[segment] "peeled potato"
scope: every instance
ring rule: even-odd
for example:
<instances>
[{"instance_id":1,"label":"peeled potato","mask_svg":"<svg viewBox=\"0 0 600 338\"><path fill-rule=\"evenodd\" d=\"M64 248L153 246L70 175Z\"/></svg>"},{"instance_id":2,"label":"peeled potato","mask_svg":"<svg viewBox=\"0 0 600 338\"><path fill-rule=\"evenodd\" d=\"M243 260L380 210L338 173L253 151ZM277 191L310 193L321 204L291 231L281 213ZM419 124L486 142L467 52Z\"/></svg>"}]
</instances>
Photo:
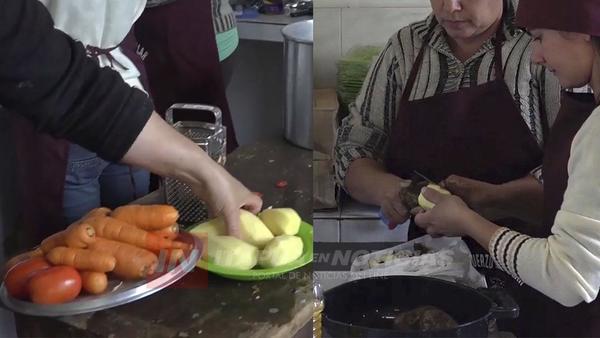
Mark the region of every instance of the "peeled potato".
<instances>
[{"instance_id":1,"label":"peeled potato","mask_svg":"<svg viewBox=\"0 0 600 338\"><path fill-rule=\"evenodd\" d=\"M258 216L275 236L284 235L296 235L299 230L301 222L301 218L295 210L290 208L274 208L265 210L258 214Z\"/></svg>"},{"instance_id":2,"label":"peeled potato","mask_svg":"<svg viewBox=\"0 0 600 338\"><path fill-rule=\"evenodd\" d=\"M242 209L240 210L241 214L240 225L240 235L242 240L259 248L262 248L269 242L274 238L274 236L264 223L255 215L247 211Z\"/></svg>"},{"instance_id":3,"label":"peeled potato","mask_svg":"<svg viewBox=\"0 0 600 338\"><path fill-rule=\"evenodd\" d=\"M260 254L258 260L259 265L264 268L271 268L287 264L297 259L302 255L303 249L303 244L302 239L296 236L288 235L282 235L276 237L270 242L268 244Z\"/></svg>"},{"instance_id":4,"label":"peeled potato","mask_svg":"<svg viewBox=\"0 0 600 338\"><path fill-rule=\"evenodd\" d=\"M255 215L245 210L241 209L240 212L240 239L254 246L261 248L274 238L274 236L264 223ZM220 217L201 224L192 229L191 233L195 234L201 237L204 236L208 237L228 235L228 230L223 218L224 217Z\"/></svg>"},{"instance_id":5,"label":"peeled potato","mask_svg":"<svg viewBox=\"0 0 600 338\"><path fill-rule=\"evenodd\" d=\"M193 234L199 235L200 237L204 236L209 237L214 236L227 235L227 228L224 221L222 217L218 217L220 218L213 219L207 222L200 224L193 228L190 232Z\"/></svg>"},{"instance_id":6,"label":"peeled potato","mask_svg":"<svg viewBox=\"0 0 600 338\"><path fill-rule=\"evenodd\" d=\"M422 193L420 193L418 198L418 202L419 206L426 210L431 210L435 205L435 204L431 202L424 197ZM432 184L428 184L427 187L435 190L443 194L450 195L451 193L447 190L443 188L438 185Z\"/></svg>"},{"instance_id":7,"label":"peeled potato","mask_svg":"<svg viewBox=\"0 0 600 338\"><path fill-rule=\"evenodd\" d=\"M219 266L238 269L241 270L251 270L257 263L259 252L258 248L232 236L212 236L208 238L207 250L205 252L205 260Z\"/></svg>"}]
</instances>

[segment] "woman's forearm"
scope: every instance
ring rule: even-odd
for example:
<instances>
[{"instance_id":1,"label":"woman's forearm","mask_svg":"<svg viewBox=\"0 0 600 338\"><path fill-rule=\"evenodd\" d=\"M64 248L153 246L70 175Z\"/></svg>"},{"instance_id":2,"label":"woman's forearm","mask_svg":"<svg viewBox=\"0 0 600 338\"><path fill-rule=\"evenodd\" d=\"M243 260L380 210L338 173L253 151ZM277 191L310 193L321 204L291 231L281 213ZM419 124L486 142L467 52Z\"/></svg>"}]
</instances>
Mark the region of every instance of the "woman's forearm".
<instances>
[{"instance_id":1,"label":"woman's forearm","mask_svg":"<svg viewBox=\"0 0 600 338\"><path fill-rule=\"evenodd\" d=\"M189 183L192 183L203 186L210 178L215 166L219 165L195 144L166 123L159 115L154 112L143 129L123 158L124 163L145 168L161 176L173 177Z\"/></svg>"},{"instance_id":2,"label":"woman's forearm","mask_svg":"<svg viewBox=\"0 0 600 338\"><path fill-rule=\"evenodd\" d=\"M538 225L542 223L543 207L543 184L530 175L526 177L502 184L498 186L498 198L496 202L497 206L501 214L515 217L532 224Z\"/></svg>"},{"instance_id":3,"label":"woman's forearm","mask_svg":"<svg viewBox=\"0 0 600 338\"><path fill-rule=\"evenodd\" d=\"M465 232L468 236L472 238L484 248L488 248L491 240L494 235L501 227L493 223L475 212L470 210L468 215L466 218L466 228Z\"/></svg>"},{"instance_id":4,"label":"woman's forearm","mask_svg":"<svg viewBox=\"0 0 600 338\"><path fill-rule=\"evenodd\" d=\"M373 159L364 158L353 161L349 168L345 180L345 188L353 198L363 203L374 205L381 205L383 200L387 194L397 192L400 185L406 185L404 180L386 171L384 166Z\"/></svg>"}]
</instances>

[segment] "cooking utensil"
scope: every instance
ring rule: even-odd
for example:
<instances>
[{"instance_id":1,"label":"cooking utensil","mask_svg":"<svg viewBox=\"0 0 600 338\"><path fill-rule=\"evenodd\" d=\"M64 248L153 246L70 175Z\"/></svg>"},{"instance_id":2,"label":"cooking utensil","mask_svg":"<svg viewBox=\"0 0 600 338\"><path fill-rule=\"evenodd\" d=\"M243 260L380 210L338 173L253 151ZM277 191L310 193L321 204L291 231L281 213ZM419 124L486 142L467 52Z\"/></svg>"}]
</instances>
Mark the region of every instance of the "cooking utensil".
<instances>
[{"instance_id":1,"label":"cooking utensil","mask_svg":"<svg viewBox=\"0 0 600 338\"><path fill-rule=\"evenodd\" d=\"M426 176L415 170L414 169L413 173L426 181L430 184L436 184L435 182L430 179Z\"/></svg>"},{"instance_id":2,"label":"cooking utensil","mask_svg":"<svg viewBox=\"0 0 600 338\"><path fill-rule=\"evenodd\" d=\"M313 149L313 137L312 133L313 127L313 71L313 20L306 20L287 25L282 30L284 41L284 72L285 84L284 138L294 144L307 149Z\"/></svg>"},{"instance_id":3,"label":"cooking utensil","mask_svg":"<svg viewBox=\"0 0 600 338\"><path fill-rule=\"evenodd\" d=\"M283 274L297 269L310 263L313 259L313 228L310 224L303 222L301 225L297 236L301 237L303 242L303 252L302 256L292 262L282 266L267 269L263 269L258 267L250 270L241 270L219 266L203 260L199 260L197 264L198 267L226 278L244 281L248 281L270 279L274 278Z\"/></svg>"},{"instance_id":4,"label":"cooking utensil","mask_svg":"<svg viewBox=\"0 0 600 338\"><path fill-rule=\"evenodd\" d=\"M514 318L518 316L519 308L511 297L499 291L489 289L479 290L433 278L409 276L389 276L363 279L343 284L325 292L325 308L323 314L323 326L328 336L336 338L347 337L384 337L388 338L421 337L488 337L489 325L499 318ZM426 305L433 306L449 314L458 324L457 328L441 330L421 331L410 331L396 330L392 328L393 321L401 313Z\"/></svg>"},{"instance_id":5,"label":"cooking utensil","mask_svg":"<svg viewBox=\"0 0 600 338\"><path fill-rule=\"evenodd\" d=\"M202 251L202 243L200 239L186 232L181 232L177 240L193 245L192 249L182 262L177 265L166 264L164 257L159 258L158 272L154 275L138 281L123 281L111 278L106 292L98 295L83 295L70 302L53 305L44 305L16 299L8 295L4 282L0 288L0 301L7 308L12 311L28 315L50 317L75 315L103 310L132 302L153 294L171 285L180 279L193 269Z\"/></svg>"},{"instance_id":6,"label":"cooking utensil","mask_svg":"<svg viewBox=\"0 0 600 338\"><path fill-rule=\"evenodd\" d=\"M418 202L418 198L421 192L422 188L430 184L436 184L428 178L417 171L414 171L410 181L410 185L400 190L400 199L404 205L409 211L419 206ZM390 222L383 213L383 210L380 209L379 216L382 222L391 230L395 229L399 225Z\"/></svg>"},{"instance_id":7,"label":"cooking utensil","mask_svg":"<svg viewBox=\"0 0 600 338\"><path fill-rule=\"evenodd\" d=\"M313 0L292 0L284 6L284 13L289 16L294 17L306 15L313 15Z\"/></svg>"},{"instance_id":8,"label":"cooking utensil","mask_svg":"<svg viewBox=\"0 0 600 338\"><path fill-rule=\"evenodd\" d=\"M182 134L189 138L219 164L224 165L226 160L226 128L222 123L222 113L220 109L214 106L195 104L174 104L167 111L165 117L166 121ZM167 203L177 208L180 214L179 222L183 224L188 224L200 222L208 219L208 212L206 206L196 196L189 185L176 179L170 178L165 178L164 181L166 199ZM211 123L196 121L175 121L173 116L174 110L189 110L201 112L210 112L214 117L215 122Z\"/></svg>"}]
</instances>

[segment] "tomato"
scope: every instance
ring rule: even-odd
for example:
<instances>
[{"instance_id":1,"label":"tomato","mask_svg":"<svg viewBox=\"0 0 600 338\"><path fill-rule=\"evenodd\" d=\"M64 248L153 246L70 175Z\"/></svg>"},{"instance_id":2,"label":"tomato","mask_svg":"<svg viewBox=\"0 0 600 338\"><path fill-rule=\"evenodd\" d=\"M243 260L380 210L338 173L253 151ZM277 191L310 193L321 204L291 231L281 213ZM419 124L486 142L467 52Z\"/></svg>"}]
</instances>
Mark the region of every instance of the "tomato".
<instances>
[{"instance_id":1,"label":"tomato","mask_svg":"<svg viewBox=\"0 0 600 338\"><path fill-rule=\"evenodd\" d=\"M51 264L43 257L33 257L17 264L9 270L4 281L8 293L13 297L20 299L27 299L29 295L27 287L28 281L35 275L40 272L50 268Z\"/></svg>"},{"instance_id":2,"label":"tomato","mask_svg":"<svg viewBox=\"0 0 600 338\"><path fill-rule=\"evenodd\" d=\"M68 266L56 266L40 272L30 279L28 286L31 300L35 303L40 304L58 304L70 301L76 298L81 291L82 286L82 282L80 274L75 268Z\"/></svg>"},{"instance_id":3,"label":"tomato","mask_svg":"<svg viewBox=\"0 0 600 338\"><path fill-rule=\"evenodd\" d=\"M13 257L6 262L4 266L3 275L11 269L16 265L30 258L43 256L43 252L40 248L36 248L36 249L22 253Z\"/></svg>"}]
</instances>

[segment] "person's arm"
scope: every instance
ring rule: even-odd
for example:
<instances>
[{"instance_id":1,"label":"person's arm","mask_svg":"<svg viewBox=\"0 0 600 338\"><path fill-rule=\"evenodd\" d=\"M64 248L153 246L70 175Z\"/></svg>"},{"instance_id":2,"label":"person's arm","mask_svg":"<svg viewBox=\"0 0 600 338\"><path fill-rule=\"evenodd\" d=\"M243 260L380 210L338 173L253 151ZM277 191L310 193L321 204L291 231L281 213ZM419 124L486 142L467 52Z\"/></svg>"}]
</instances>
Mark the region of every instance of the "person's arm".
<instances>
[{"instance_id":1,"label":"person's arm","mask_svg":"<svg viewBox=\"0 0 600 338\"><path fill-rule=\"evenodd\" d=\"M400 68L399 63L404 58L397 56L398 45L396 35L390 40L371 67L355 102L350 105L350 115L343 120L337 135L334 153L336 176L338 183L355 199L363 203L381 206L386 217L390 222L398 224L403 222L410 216L400 200L400 190L406 185L406 181L387 172L383 164L389 133L398 107L401 94L401 80L396 70ZM394 93L395 100L389 100L390 93Z\"/></svg>"},{"instance_id":2,"label":"person's arm","mask_svg":"<svg viewBox=\"0 0 600 338\"><path fill-rule=\"evenodd\" d=\"M543 186L541 182L532 175L530 174L522 178L502 184L493 184L453 175L442 182L442 185L452 193L462 198L470 207L490 220L496 220L510 217L518 218L534 225L541 224L543 209Z\"/></svg>"},{"instance_id":3,"label":"person's arm","mask_svg":"<svg viewBox=\"0 0 600 338\"><path fill-rule=\"evenodd\" d=\"M557 214L549 238L536 238L505 228L500 227L484 219L469 209L455 196L447 197L429 190L424 191L427 198L438 204L430 211L416 216L416 222L430 233L435 234L466 235L471 237L488 250L499 267L519 281L527 284L565 306L574 306L582 302L590 302L597 298L600 287L600 201L600 184L597 178L600 161L600 141L597 136L600 132L600 111L595 111L579 132L573 141L568 168L569 178L563 204Z\"/></svg>"},{"instance_id":4,"label":"person's arm","mask_svg":"<svg viewBox=\"0 0 600 338\"><path fill-rule=\"evenodd\" d=\"M53 27L52 19L44 6L36 0L0 0L0 94L0 104L12 112L21 114L33 121L39 130L68 140L95 151L104 158L113 161L119 160L128 149L144 126L152 112L152 105L143 92L132 89L120 78L119 74L109 69L102 69L91 59L87 57L83 46Z\"/></svg>"},{"instance_id":5,"label":"person's arm","mask_svg":"<svg viewBox=\"0 0 600 338\"><path fill-rule=\"evenodd\" d=\"M239 235L239 209L244 208L254 213L260 212L262 204L261 199L250 191L213 160L193 142L168 125L158 114L153 113L150 119L123 158L123 162L136 166L146 168L159 175L176 178L188 183L199 197L207 203L211 216L223 215L229 227L229 234Z\"/></svg>"},{"instance_id":6,"label":"person's arm","mask_svg":"<svg viewBox=\"0 0 600 338\"><path fill-rule=\"evenodd\" d=\"M152 111L151 103L144 93L128 86L117 73L109 69L102 69L86 56L82 46L54 28L50 17L43 5L36 0L0 0L0 104L31 119L41 130L79 144L97 153L107 160L116 161L123 159L126 163L143 167L158 174L176 177L191 185L196 193L206 201L213 216L223 215L232 234L236 235L239 222L239 208L244 207L253 212L259 211L262 203L259 197L253 194L213 161L191 141L178 133Z\"/></svg>"},{"instance_id":7,"label":"person's arm","mask_svg":"<svg viewBox=\"0 0 600 338\"><path fill-rule=\"evenodd\" d=\"M600 132L600 113L597 109L580 130L573 141L568 166L569 179L562 206L555 219L551 235L547 238L533 238L510 231L498 232L490 244L495 259L505 264L512 275L566 306L573 306L583 301L589 302L595 299L600 288L600 218L600 184L597 179L600 161L600 142L597 136Z\"/></svg>"},{"instance_id":8,"label":"person's arm","mask_svg":"<svg viewBox=\"0 0 600 338\"><path fill-rule=\"evenodd\" d=\"M497 190L498 194L495 204L499 214L504 216L515 217L525 221L531 224L537 225L541 224L543 213L543 184L530 174L525 177L499 185Z\"/></svg>"}]
</instances>

